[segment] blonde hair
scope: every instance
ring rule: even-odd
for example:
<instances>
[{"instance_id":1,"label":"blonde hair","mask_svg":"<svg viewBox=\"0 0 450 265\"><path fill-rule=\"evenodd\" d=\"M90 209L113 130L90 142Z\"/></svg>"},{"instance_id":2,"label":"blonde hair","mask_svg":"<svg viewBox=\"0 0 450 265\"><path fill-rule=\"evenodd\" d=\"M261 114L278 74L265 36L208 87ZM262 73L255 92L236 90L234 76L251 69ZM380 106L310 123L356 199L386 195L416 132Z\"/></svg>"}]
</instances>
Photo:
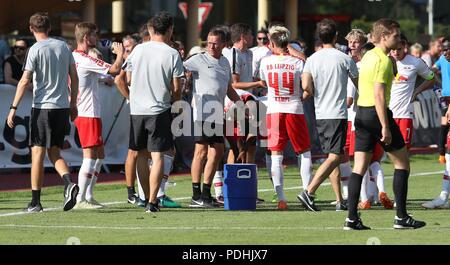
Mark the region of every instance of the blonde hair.
<instances>
[{"instance_id":1,"label":"blonde hair","mask_svg":"<svg viewBox=\"0 0 450 265\"><path fill-rule=\"evenodd\" d=\"M275 25L277 26L272 26L269 30L269 38L276 46L281 48L285 48L288 46L290 39L290 32L286 27L279 25Z\"/></svg>"},{"instance_id":2,"label":"blonde hair","mask_svg":"<svg viewBox=\"0 0 450 265\"><path fill-rule=\"evenodd\" d=\"M353 29L346 35L345 39L348 41L352 40L350 39L355 39L359 41L359 42L363 44L367 42L367 37L363 30L356 28L354 29Z\"/></svg>"},{"instance_id":3,"label":"blonde hair","mask_svg":"<svg viewBox=\"0 0 450 265\"><path fill-rule=\"evenodd\" d=\"M388 35L392 33L395 28L400 28L400 26L398 22L388 19L383 18L377 21L373 24L371 35L373 42L378 43L383 35Z\"/></svg>"},{"instance_id":4,"label":"blonde hair","mask_svg":"<svg viewBox=\"0 0 450 265\"><path fill-rule=\"evenodd\" d=\"M82 23L78 23L75 27L75 36L77 43L81 43L82 42L85 35L88 35L94 32L97 32L98 28L97 28L96 24L88 22L80 22Z\"/></svg>"},{"instance_id":5,"label":"blonde hair","mask_svg":"<svg viewBox=\"0 0 450 265\"><path fill-rule=\"evenodd\" d=\"M413 51L411 50L416 50L423 51L423 47L422 45L418 43L413 43L415 44L411 45L410 50Z\"/></svg>"},{"instance_id":6,"label":"blonde hair","mask_svg":"<svg viewBox=\"0 0 450 265\"><path fill-rule=\"evenodd\" d=\"M103 60L103 56L101 52L96 48L90 48L88 51L88 53L90 56L96 58L94 59L98 59Z\"/></svg>"}]
</instances>

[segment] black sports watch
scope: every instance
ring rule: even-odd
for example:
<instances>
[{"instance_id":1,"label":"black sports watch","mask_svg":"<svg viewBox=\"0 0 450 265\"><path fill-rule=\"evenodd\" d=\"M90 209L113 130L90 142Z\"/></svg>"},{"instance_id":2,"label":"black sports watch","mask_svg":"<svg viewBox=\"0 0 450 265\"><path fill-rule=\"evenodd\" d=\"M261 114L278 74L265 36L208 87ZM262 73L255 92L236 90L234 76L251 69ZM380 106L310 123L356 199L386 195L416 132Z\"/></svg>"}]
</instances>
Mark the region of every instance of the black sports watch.
<instances>
[{"instance_id":1,"label":"black sports watch","mask_svg":"<svg viewBox=\"0 0 450 265\"><path fill-rule=\"evenodd\" d=\"M15 106L11 105L10 108L11 109L17 110L17 106Z\"/></svg>"}]
</instances>

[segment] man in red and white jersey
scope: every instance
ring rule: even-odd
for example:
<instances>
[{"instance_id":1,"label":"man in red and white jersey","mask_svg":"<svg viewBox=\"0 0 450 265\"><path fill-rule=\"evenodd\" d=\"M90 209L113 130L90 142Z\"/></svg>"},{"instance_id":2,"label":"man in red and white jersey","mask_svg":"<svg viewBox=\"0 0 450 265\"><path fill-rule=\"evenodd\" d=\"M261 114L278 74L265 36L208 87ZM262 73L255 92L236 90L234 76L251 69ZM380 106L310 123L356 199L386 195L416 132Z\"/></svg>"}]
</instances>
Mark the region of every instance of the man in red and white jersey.
<instances>
[{"instance_id":1,"label":"man in red and white jersey","mask_svg":"<svg viewBox=\"0 0 450 265\"><path fill-rule=\"evenodd\" d=\"M266 82L268 89L267 125L268 133L268 147L271 152L271 169L273 184L278 197L278 209L287 209L286 200L283 189L283 169L282 165L283 157L283 152L288 140L290 140L295 152L302 155L302 167L301 174L308 174L310 179L311 154L310 149L310 138L304 115L302 100L303 94L300 86L302 73L304 65L303 61L286 53L286 50L289 43L290 33L288 29L283 26L276 26L269 38L271 48L273 55L263 58L261 62L260 71L261 80Z\"/></svg>"},{"instance_id":2,"label":"man in red and white jersey","mask_svg":"<svg viewBox=\"0 0 450 265\"><path fill-rule=\"evenodd\" d=\"M113 66L101 60L92 57L87 54L89 49L96 46L97 40L97 27L94 23L83 22L76 25L75 29L75 33L77 44L77 49L72 53L75 60L79 82L79 91L77 100L78 116L74 122L77 128L81 145L83 149L83 161L79 171L78 179L78 183L80 190L75 208L85 209L99 208L103 206L93 198L93 188L97 180L104 157L104 149L102 136L101 109L101 105L99 95L98 79L100 74L118 74L121 68L123 57L123 45L118 43L113 43L113 51L117 56Z\"/></svg>"},{"instance_id":3,"label":"man in red and white jersey","mask_svg":"<svg viewBox=\"0 0 450 265\"><path fill-rule=\"evenodd\" d=\"M397 49L392 50L391 54L396 61L397 68L398 72L392 85L389 108L393 113L393 117L399 127L405 141L406 146L409 149L411 145L412 132L413 128L413 106L412 101L418 94L427 89L431 88L434 83L434 72L426 65L424 61L408 54L407 41L403 35L401 41ZM418 75L426 80L415 90L415 84Z\"/></svg>"}]
</instances>

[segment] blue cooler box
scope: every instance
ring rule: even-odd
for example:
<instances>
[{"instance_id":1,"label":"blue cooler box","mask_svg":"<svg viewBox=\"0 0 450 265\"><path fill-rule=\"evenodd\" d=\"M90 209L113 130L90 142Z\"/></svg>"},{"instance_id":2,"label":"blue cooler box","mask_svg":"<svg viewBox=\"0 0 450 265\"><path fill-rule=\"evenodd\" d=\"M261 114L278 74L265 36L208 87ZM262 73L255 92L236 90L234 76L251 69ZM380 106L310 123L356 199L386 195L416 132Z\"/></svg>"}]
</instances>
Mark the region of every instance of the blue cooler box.
<instances>
[{"instance_id":1,"label":"blue cooler box","mask_svg":"<svg viewBox=\"0 0 450 265\"><path fill-rule=\"evenodd\" d=\"M224 184L223 188L224 200L224 210L256 210L257 188L257 171L256 164L224 164Z\"/></svg>"}]
</instances>

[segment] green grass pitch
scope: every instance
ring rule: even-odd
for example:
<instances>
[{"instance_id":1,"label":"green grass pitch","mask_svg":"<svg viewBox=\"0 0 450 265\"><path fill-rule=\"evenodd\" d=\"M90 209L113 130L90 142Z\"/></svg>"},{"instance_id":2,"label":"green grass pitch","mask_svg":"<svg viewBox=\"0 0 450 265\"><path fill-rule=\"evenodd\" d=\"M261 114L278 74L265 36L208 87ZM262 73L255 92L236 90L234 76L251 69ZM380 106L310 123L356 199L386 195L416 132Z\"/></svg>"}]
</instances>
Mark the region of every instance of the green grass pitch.
<instances>
[{"instance_id":1,"label":"green grass pitch","mask_svg":"<svg viewBox=\"0 0 450 265\"><path fill-rule=\"evenodd\" d=\"M186 245L197 244L214 245L218 244L233 245L303 245L354 244L363 245L375 241L383 245L402 244L450 244L450 210L425 210L419 205L425 201L435 198L440 192L444 165L437 163L437 155L416 155L411 158L411 174L409 182L408 210L416 219L427 221L427 227L417 230L397 231L392 228L395 211L385 210L380 206L376 206L369 210L361 211L361 216L365 224L371 226L373 230L367 231L343 231L342 228L347 212L335 212L334 207L328 203L335 199L328 181L318 189L318 204L323 210L319 213L306 212L300 205L296 197L301 189L301 182L297 168L292 166L285 170L285 187L289 210L283 211L276 210L276 204L271 202L273 191L265 169L260 169L258 173L259 196L267 201L258 205L256 211L226 211L222 209L201 210L188 208L192 191L190 177L178 177L170 179L178 184L168 189L167 194L182 203L183 209L165 209L155 214L145 213L144 209L126 203L126 189L124 183L97 185L95 193L98 201L109 204L106 208L98 210L74 210L67 212L62 212L62 186L43 189L42 202L45 212L34 214L19 214L29 201L31 196L30 192L0 192L0 244L30 244L35 245L48 244L65 245L69 238L77 238L82 245L103 244L131 244ZM393 199L392 184L392 164L384 161L383 166L387 178L385 182L388 194Z\"/></svg>"}]
</instances>

